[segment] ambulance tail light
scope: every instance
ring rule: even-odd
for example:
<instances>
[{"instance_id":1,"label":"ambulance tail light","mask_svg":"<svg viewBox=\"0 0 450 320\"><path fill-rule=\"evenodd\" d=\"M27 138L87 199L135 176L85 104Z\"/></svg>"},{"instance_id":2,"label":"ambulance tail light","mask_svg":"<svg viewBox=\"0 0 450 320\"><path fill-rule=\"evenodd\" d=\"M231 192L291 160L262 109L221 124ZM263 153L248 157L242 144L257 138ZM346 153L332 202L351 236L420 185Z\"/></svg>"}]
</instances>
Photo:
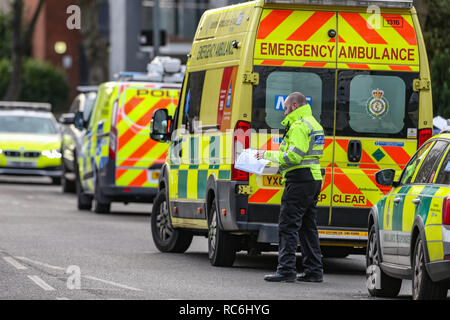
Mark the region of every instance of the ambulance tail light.
<instances>
[{"instance_id":1,"label":"ambulance tail light","mask_svg":"<svg viewBox=\"0 0 450 320\"><path fill-rule=\"evenodd\" d=\"M427 128L423 129L419 129L418 134L418 148L423 145L424 141L425 142L432 137L432 129L430 128Z\"/></svg>"},{"instance_id":2,"label":"ambulance tail light","mask_svg":"<svg viewBox=\"0 0 450 320\"><path fill-rule=\"evenodd\" d=\"M442 224L450 226L450 196L446 196L443 201L442 212Z\"/></svg>"},{"instance_id":3,"label":"ambulance tail light","mask_svg":"<svg viewBox=\"0 0 450 320\"><path fill-rule=\"evenodd\" d=\"M243 121L238 121L235 127L233 135L233 141L232 162L231 175L231 179L235 181L248 181L249 177L248 172L242 171L234 168L234 164L236 160L244 149L248 149L250 146L250 123Z\"/></svg>"}]
</instances>

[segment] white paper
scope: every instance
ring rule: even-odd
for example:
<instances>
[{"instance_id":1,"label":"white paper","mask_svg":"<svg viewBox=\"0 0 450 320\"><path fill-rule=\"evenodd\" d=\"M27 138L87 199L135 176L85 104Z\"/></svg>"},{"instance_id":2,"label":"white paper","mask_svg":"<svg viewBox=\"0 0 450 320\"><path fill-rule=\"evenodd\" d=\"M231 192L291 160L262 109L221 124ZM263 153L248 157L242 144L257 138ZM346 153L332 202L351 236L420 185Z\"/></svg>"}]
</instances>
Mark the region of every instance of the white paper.
<instances>
[{"instance_id":1,"label":"white paper","mask_svg":"<svg viewBox=\"0 0 450 320\"><path fill-rule=\"evenodd\" d=\"M258 151L257 149L245 149L238 158L235 163L235 168L244 171L252 173L259 175L262 175L264 169L271 161L264 159L259 160L254 157Z\"/></svg>"}]
</instances>

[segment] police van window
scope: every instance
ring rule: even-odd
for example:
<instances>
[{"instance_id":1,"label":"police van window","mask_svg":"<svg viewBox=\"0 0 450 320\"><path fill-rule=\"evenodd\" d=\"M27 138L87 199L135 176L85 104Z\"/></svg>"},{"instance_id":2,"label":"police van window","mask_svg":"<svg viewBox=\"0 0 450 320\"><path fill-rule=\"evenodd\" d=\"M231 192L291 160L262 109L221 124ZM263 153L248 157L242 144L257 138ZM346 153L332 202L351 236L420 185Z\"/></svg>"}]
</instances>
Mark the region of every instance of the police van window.
<instances>
[{"instance_id":1,"label":"police van window","mask_svg":"<svg viewBox=\"0 0 450 320\"><path fill-rule=\"evenodd\" d=\"M431 173L435 171L438 164L442 157L442 155L448 144L444 141L437 141L428 153L421 166L415 178L414 183L428 183L435 177L431 177Z\"/></svg>"},{"instance_id":2,"label":"police van window","mask_svg":"<svg viewBox=\"0 0 450 320\"><path fill-rule=\"evenodd\" d=\"M410 182L413 177L418 165L423 158L427 153L427 152L433 144L433 142L428 142L420 148L417 152L410 160L403 171L401 176L400 179L400 184L402 185L411 183Z\"/></svg>"},{"instance_id":3,"label":"police van window","mask_svg":"<svg viewBox=\"0 0 450 320\"><path fill-rule=\"evenodd\" d=\"M205 71L198 72L192 72L189 76L184 99L183 119L182 122L183 126L188 132L193 133L194 131L194 126L198 123L199 119L203 88L205 76Z\"/></svg>"},{"instance_id":4,"label":"police van window","mask_svg":"<svg viewBox=\"0 0 450 320\"><path fill-rule=\"evenodd\" d=\"M407 138L408 128L416 129L418 120L417 113L418 109L417 96L412 89L413 78L418 77L417 73L377 71L341 70L338 76L336 126L336 135L351 136L398 138Z\"/></svg>"},{"instance_id":5,"label":"police van window","mask_svg":"<svg viewBox=\"0 0 450 320\"><path fill-rule=\"evenodd\" d=\"M436 178L435 184L450 184L450 147L442 163Z\"/></svg>"},{"instance_id":6,"label":"police van window","mask_svg":"<svg viewBox=\"0 0 450 320\"><path fill-rule=\"evenodd\" d=\"M280 122L285 118L283 104L288 95L293 92L302 92L306 97L308 102L311 106L313 115L321 124L324 128L326 134L332 134L332 130L334 118L334 89L335 81L334 77L335 71L328 69L295 68L285 67L265 67L259 66L255 68L255 72L258 72L260 81L258 85L254 87L253 96L252 121L252 127L255 129L284 129Z\"/></svg>"}]
</instances>

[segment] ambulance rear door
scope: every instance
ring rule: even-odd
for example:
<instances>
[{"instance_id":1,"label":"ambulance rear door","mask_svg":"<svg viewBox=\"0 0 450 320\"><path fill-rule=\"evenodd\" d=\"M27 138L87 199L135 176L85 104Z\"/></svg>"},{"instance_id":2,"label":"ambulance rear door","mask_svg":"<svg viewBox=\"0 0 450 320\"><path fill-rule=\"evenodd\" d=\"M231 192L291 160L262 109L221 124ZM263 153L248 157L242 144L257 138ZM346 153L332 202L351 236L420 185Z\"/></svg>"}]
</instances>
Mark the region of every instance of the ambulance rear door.
<instances>
[{"instance_id":1,"label":"ambulance rear door","mask_svg":"<svg viewBox=\"0 0 450 320\"><path fill-rule=\"evenodd\" d=\"M345 227L366 228L368 210L390 189L379 185L375 182L374 175L378 170L386 168L396 168L397 177L417 148L417 135L419 108L419 95L413 89L413 80L419 78L419 58L415 31L409 9L389 9L383 9L379 12L367 13L367 8L362 8L357 12L351 8L345 8L338 12L337 25L337 71L335 141L333 172L332 207L329 225L335 227Z\"/></svg>"}]
</instances>

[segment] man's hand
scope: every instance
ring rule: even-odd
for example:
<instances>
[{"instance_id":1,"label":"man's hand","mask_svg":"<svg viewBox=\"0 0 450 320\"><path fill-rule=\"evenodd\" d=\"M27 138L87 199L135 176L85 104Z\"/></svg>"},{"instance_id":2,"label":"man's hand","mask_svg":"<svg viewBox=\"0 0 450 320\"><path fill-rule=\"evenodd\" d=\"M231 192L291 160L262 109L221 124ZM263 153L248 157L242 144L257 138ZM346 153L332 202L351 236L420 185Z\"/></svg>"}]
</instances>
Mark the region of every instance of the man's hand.
<instances>
[{"instance_id":1,"label":"man's hand","mask_svg":"<svg viewBox=\"0 0 450 320\"><path fill-rule=\"evenodd\" d=\"M255 153L255 158L259 160L264 159L264 157L265 151L263 150L258 150L256 154Z\"/></svg>"}]
</instances>

